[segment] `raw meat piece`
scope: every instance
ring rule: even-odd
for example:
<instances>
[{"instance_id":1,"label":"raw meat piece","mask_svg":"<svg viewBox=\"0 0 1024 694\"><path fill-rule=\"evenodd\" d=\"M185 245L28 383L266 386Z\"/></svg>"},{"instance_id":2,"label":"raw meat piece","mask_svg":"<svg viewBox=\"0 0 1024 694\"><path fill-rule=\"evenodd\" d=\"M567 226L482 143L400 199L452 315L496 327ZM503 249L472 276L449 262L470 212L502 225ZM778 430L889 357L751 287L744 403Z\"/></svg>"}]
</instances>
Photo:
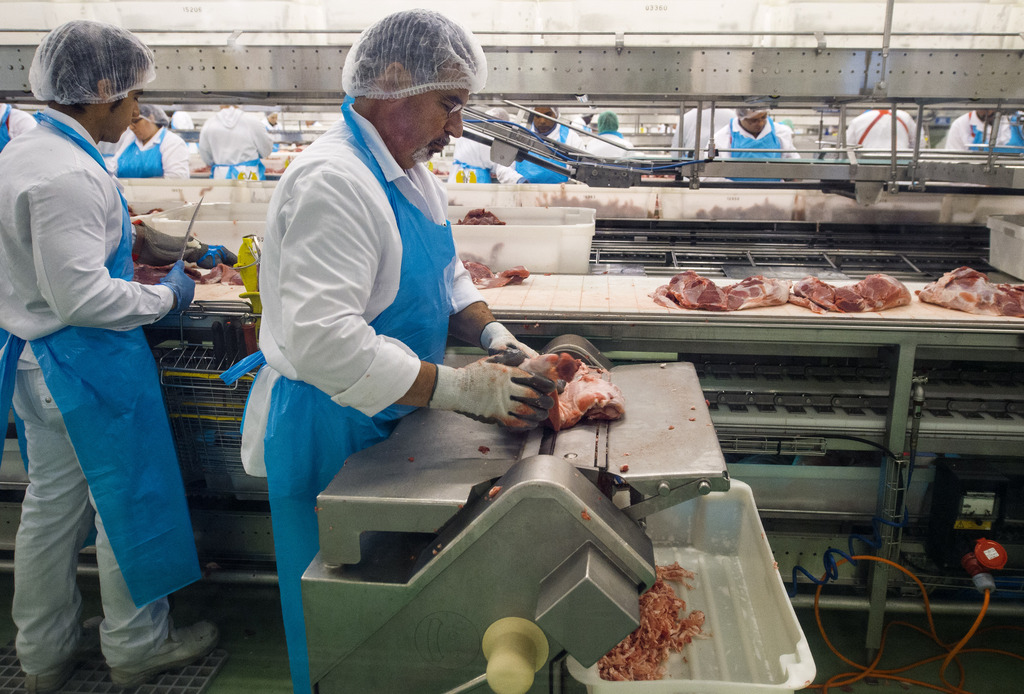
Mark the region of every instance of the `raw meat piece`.
<instances>
[{"instance_id":1,"label":"raw meat piece","mask_svg":"<svg viewBox=\"0 0 1024 694\"><path fill-rule=\"evenodd\" d=\"M685 271L674 276L667 285L659 286L651 296L660 305L675 308L718 311L732 311L764 306L772 306L786 303L789 298L789 281L768 278L758 275L749 277L735 284L720 288L711 280L691 271Z\"/></svg>"},{"instance_id":2,"label":"raw meat piece","mask_svg":"<svg viewBox=\"0 0 1024 694\"><path fill-rule=\"evenodd\" d=\"M806 277L794 283L789 301L820 314L830 311L851 312L881 311L896 307L910 304L912 299L909 289L901 282L892 276L881 274L873 274L854 284L842 287L834 287L812 276Z\"/></svg>"},{"instance_id":3,"label":"raw meat piece","mask_svg":"<svg viewBox=\"0 0 1024 694\"><path fill-rule=\"evenodd\" d=\"M994 284L989 282L987 275L967 267L961 267L944 274L941 278L927 285L916 293L921 301L968 313L1015 317L1024 317L1024 285Z\"/></svg>"},{"instance_id":4,"label":"raw meat piece","mask_svg":"<svg viewBox=\"0 0 1024 694\"><path fill-rule=\"evenodd\" d=\"M492 213L482 208L470 210L463 219L456 223L460 225L505 225L506 223L498 218Z\"/></svg>"},{"instance_id":5,"label":"raw meat piece","mask_svg":"<svg viewBox=\"0 0 1024 694\"><path fill-rule=\"evenodd\" d=\"M531 274L524 266L517 266L501 272L496 275L484 264L468 261L463 261L463 264L469 272L475 286L480 289L496 288L510 284L520 284Z\"/></svg>"},{"instance_id":6,"label":"raw meat piece","mask_svg":"<svg viewBox=\"0 0 1024 694\"><path fill-rule=\"evenodd\" d=\"M239 273L232 267L219 262L210 272L202 276L198 283L203 284L220 284L245 285Z\"/></svg>"},{"instance_id":7,"label":"raw meat piece","mask_svg":"<svg viewBox=\"0 0 1024 694\"><path fill-rule=\"evenodd\" d=\"M155 266L139 263L134 263L134 272L133 281L137 282L141 284L154 285L158 284L167 274L174 265ZM202 276L195 268L186 266L184 269L185 274L200 283Z\"/></svg>"},{"instance_id":8,"label":"raw meat piece","mask_svg":"<svg viewBox=\"0 0 1024 694\"><path fill-rule=\"evenodd\" d=\"M582 419L597 420L615 420L621 418L625 412L623 395L618 387L604 379L605 370L594 367L590 367L565 352L557 355L549 354L526 360L518 366L531 373L567 383L562 393L552 393L556 398L555 406L551 409L548 422L555 431L571 427Z\"/></svg>"},{"instance_id":9,"label":"raw meat piece","mask_svg":"<svg viewBox=\"0 0 1024 694\"><path fill-rule=\"evenodd\" d=\"M678 652L701 632L705 619L704 612L692 611L686 618L680 618L680 613L686 609L686 604L665 581L677 581L686 583L682 579L694 578L694 573L681 568L676 561L672 566L657 566L657 579L653 586L640 597L640 625L599 661L598 666L600 677L605 680L620 681L658 680L664 676L664 663L670 651Z\"/></svg>"}]
</instances>

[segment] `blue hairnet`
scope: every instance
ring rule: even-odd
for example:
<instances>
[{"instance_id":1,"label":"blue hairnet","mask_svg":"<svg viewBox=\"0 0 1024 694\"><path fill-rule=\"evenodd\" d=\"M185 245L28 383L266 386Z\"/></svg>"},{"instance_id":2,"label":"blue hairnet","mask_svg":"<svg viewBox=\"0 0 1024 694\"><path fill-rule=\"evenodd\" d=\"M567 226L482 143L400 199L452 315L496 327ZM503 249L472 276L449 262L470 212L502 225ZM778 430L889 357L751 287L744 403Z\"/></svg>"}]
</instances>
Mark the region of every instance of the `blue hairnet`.
<instances>
[{"instance_id":1,"label":"blue hairnet","mask_svg":"<svg viewBox=\"0 0 1024 694\"><path fill-rule=\"evenodd\" d=\"M486 59L479 43L473 34L445 16L433 11L418 9L394 13L375 23L361 33L345 58L341 84L347 96L379 99L398 99L430 91L461 89L476 92L483 88L486 80ZM401 64L410 76L407 82L402 75L389 75L386 68L393 63Z\"/></svg>"},{"instance_id":2,"label":"blue hairnet","mask_svg":"<svg viewBox=\"0 0 1024 694\"><path fill-rule=\"evenodd\" d=\"M80 104L111 103L122 99L131 91L138 89L155 78L154 53L129 31L111 24L81 20L75 20L64 24L48 33L37 48L30 68L29 79L33 94L39 100L67 105Z\"/></svg>"}]
</instances>

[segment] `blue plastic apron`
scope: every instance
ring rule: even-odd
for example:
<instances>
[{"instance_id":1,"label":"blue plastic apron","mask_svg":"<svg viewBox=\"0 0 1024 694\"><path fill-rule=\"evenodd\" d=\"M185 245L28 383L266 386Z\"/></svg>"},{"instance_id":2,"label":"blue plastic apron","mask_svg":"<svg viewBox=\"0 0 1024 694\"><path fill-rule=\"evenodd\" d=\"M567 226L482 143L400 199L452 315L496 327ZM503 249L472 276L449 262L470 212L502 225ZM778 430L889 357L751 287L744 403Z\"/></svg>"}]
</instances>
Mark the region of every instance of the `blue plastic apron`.
<instances>
[{"instance_id":1,"label":"blue plastic apron","mask_svg":"<svg viewBox=\"0 0 1024 694\"><path fill-rule=\"evenodd\" d=\"M735 125L737 119L733 118L730 125L731 144L730 149L742 151L733 151L729 153L731 158L738 159L754 159L761 160L782 158L782 152L766 152L762 150L776 150L781 149L782 145L776 134L773 119L767 118L767 124L770 129L769 134L762 138L752 138L745 135L741 129L737 129ZM769 181L782 179L738 178L729 178L734 181Z\"/></svg>"},{"instance_id":2,"label":"blue plastic apron","mask_svg":"<svg viewBox=\"0 0 1024 694\"><path fill-rule=\"evenodd\" d=\"M1002 146L998 146L993 148L995 152L1016 153L1020 154L1024 153L1024 137L1022 137L1021 126L1016 124L1011 124L1010 131L1011 135L1009 141ZM975 151L984 150L988 150L988 141L985 136L984 129L979 130L973 123L970 127L973 137L972 144L981 146L969 148Z\"/></svg>"},{"instance_id":3,"label":"blue plastic apron","mask_svg":"<svg viewBox=\"0 0 1024 694\"><path fill-rule=\"evenodd\" d=\"M258 176L256 180L265 180L265 166L259 158L229 165L221 164L214 164L211 168L211 174L210 178L222 178L216 174L226 169L226 173L223 178L234 180L240 179L249 180L249 174L254 173Z\"/></svg>"},{"instance_id":4,"label":"blue plastic apron","mask_svg":"<svg viewBox=\"0 0 1024 694\"><path fill-rule=\"evenodd\" d=\"M9 119L12 107L8 104L4 104L3 107L2 115L0 115L0 152L12 140L9 128Z\"/></svg>"},{"instance_id":5,"label":"blue plastic apron","mask_svg":"<svg viewBox=\"0 0 1024 694\"><path fill-rule=\"evenodd\" d=\"M492 182L491 170L487 168L473 166L458 160L454 160L453 165L464 172L465 182L488 183ZM475 174L475 180L470 181L470 173Z\"/></svg>"},{"instance_id":6,"label":"blue plastic apron","mask_svg":"<svg viewBox=\"0 0 1024 694\"><path fill-rule=\"evenodd\" d=\"M264 449L283 614L294 692L307 694L311 691L300 578L320 548L315 508L317 494L327 487L349 456L389 437L399 419L417 408L394 404L373 417L334 403L327 394L306 383L280 377L272 392ZM402 243L402 257L399 289L395 301L370 323L377 333L400 340L425 361L440 364L443 360L450 316L453 308L451 293L455 249L450 224L437 225L407 200L394 184L387 181L354 121L349 97L341 107L359 155L386 192L397 221Z\"/></svg>"},{"instance_id":7,"label":"blue plastic apron","mask_svg":"<svg viewBox=\"0 0 1024 694\"><path fill-rule=\"evenodd\" d=\"M160 147L166 134L166 129L162 128L158 138L152 147L145 150L140 149L137 139L127 147L118 159L117 173L119 178L138 178L163 177L164 172Z\"/></svg>"},{"instance_id":8,"label":"blue plastic apron","mask_svg":"<svg viewBox=\"0 0 1024 694\"><path fill-rule=\"evenodd\" d=\"M135 606L140 607L198 580L201 576L178 460L160 390L155 361L141 328L125 331L68 326L55 333L30 341L46 384L63 417L70 438ZM130 281L133 275L131 227L126 202L122 196L122 241L104 265L112 277ZM25 342L11 335L0 369L0 410L7 411L13 390L17 361ZM58 131L81 147L103 168L102 158L96 148L68 126L43 113L39 122Z\"/></svg>"},{"instance_id":9,"label":"blue plastic apron","mask_svg":"<svg viewBox=\"0 0 1024 694\"><path fill-rule=\"evenodd\" d=\"M516 171L525 178L527 183L560 183L568 181L568 176L549 170L539 165L524 161L518 161L515 165ZM563 125L559 125L557 141L564 144L568 138L569 129ZM541 157L544 159L560 165L564 165L564 163L547 157Z\"/></svg>"}]
</instances>

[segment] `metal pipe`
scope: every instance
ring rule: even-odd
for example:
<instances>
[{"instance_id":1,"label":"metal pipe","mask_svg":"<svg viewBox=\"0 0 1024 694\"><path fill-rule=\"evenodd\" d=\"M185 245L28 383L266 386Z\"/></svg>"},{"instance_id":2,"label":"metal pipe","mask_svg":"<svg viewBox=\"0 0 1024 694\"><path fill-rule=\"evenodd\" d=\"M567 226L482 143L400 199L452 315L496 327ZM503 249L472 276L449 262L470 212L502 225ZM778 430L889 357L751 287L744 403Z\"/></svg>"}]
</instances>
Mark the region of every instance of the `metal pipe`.
<instances>
[{"instance_id":1,"label":"metal pipe","mask_svg":"<svg viewBox=\"0 0 1024 694\"><path fill-rule=\"evenodd\" d=\"M266 570L228 570L218 569L203 577L203 581L211 583L230 585L251 585L278 586L278 576L276 571ZM78 575L90 577L99 577L99 568L93 565L80 563L78 567ZM0 559L0 572L7 573L14 573L14 559Z\"/></svg>"},{"instance_id":2,"label":"metal pipe","mask_svg":"<svg viewBox=\"0 0 1024 694\"><path fill-rule=\"evenodd\" d=\"M827 610L844 611L867 611L871 605L867 597L837 596L820 596L819 601L820 607ZM929 602L932 614L947 615L976 615L980 610L980 603L961 601L933 601ZM923 602L916 598L888 598L885 602L885 612L920 614L925 612ZM1024 617L1024 602L1019 601L1014 603L990 602L986 615L1005 617ZM807 594L791 598L792 607L799 609L813 608L815 595Z\"/></svg>"}]
</instances>

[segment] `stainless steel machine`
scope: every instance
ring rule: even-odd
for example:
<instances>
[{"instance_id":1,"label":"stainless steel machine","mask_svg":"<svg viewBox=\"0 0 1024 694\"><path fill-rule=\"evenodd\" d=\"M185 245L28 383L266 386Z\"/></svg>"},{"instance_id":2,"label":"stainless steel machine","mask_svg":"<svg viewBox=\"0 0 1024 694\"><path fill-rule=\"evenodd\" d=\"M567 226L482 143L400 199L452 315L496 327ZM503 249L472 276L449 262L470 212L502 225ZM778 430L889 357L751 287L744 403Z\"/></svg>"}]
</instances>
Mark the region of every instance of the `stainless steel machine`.
<instances>
[{"instance_id":1,"label":"stainless steel machine","mask_svg":"<svg viewBox=\"0 0 1024 694\"><path fill-rule=\"evenodd\" d=\"M312 678L322 692L449 692L488 674L493 683L503 666L487 660L480 643L491 624L512 616L539 626L549 654L534 665L541 670L529 692L550 692L551 663L565 652L588 667L638 625L638 596L655 581L653 545L643 530L646 515L731 485L694 367L687 363L622 366L608 372L626 400L626 416L615 422L584 422L564 431L537 430L516 434L448 412L421 410L403 420L389 439L351 457L318 500L321 551L302 578Z\"/></svg>"}]
</instances>

